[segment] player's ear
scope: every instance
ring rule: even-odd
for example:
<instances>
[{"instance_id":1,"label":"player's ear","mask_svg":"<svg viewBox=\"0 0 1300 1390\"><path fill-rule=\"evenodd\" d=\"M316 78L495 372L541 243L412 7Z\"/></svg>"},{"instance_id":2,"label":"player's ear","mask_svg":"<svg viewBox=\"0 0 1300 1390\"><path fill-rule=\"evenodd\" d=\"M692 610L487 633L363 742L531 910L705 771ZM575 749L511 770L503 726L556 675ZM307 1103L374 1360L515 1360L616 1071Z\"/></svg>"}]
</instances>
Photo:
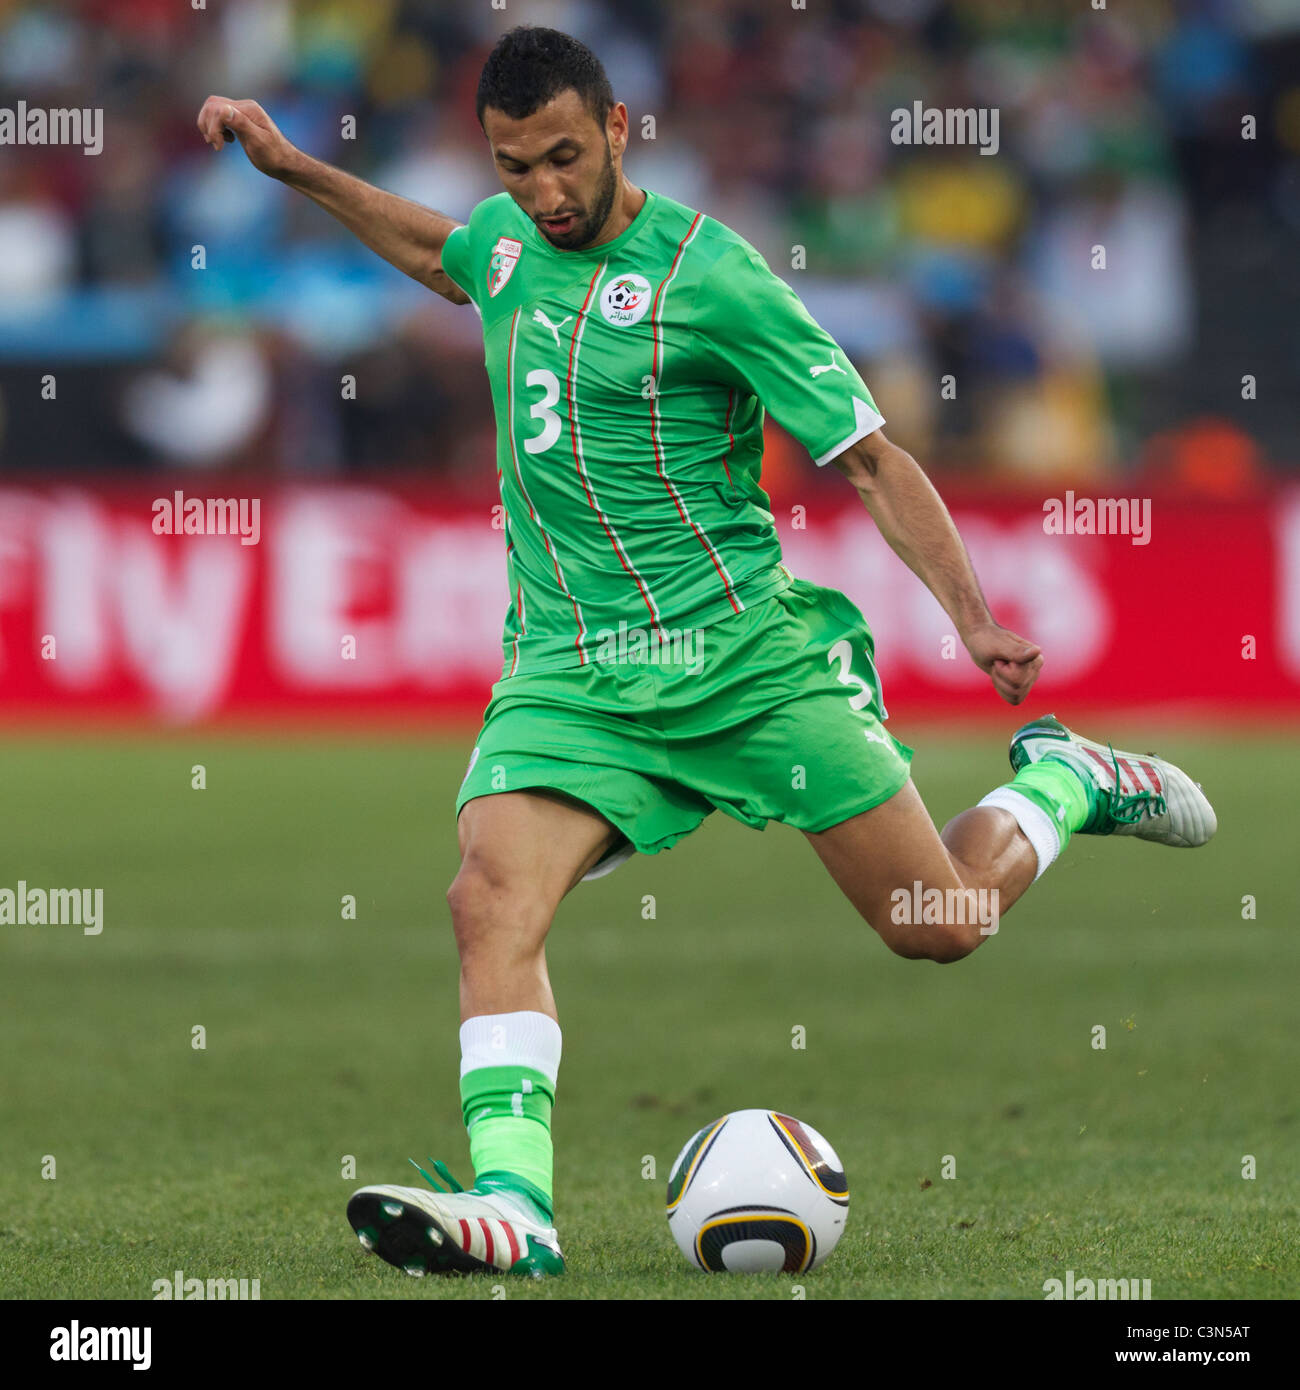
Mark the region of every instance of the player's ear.
<instances>
[{"instance_id":1,"label":"player's ear","mask_svg":"<svg viewBox=\"0 0 1300 1390\"><path fill-rule=\"evenodd\" d=\"M612 153L615 157L621 156L626 150L628 133L628 110L623 102L615 102L611 107L606 120L606 137Z\"/></svg>"}]
</instances>

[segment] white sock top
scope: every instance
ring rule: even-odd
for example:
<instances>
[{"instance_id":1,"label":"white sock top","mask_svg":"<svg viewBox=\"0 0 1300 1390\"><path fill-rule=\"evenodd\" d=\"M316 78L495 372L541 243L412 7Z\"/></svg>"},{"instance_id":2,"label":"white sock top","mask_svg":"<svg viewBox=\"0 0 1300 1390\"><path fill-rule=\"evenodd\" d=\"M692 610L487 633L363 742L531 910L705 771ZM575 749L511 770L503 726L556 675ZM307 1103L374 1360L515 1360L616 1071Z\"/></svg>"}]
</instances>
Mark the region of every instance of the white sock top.
<instances>
[{"instance_id":1,"label":"white sock top","mask_svg":"<svg viewBox=\"0 0 1300 1390\"><path fill-rule=\"evenodd\" d=\"M555 1086L561 1057L561 1030L555 1020L537 1010L477 1016L465 1021L460 1027L461 1077L478 1068L506 1066L526 1066L542 1073Z\"/></svg>"},{"instance_id":2,"label":"white sock top","mask_svg":"<svg viewBox=\"0 0 1300 1390\"><path fill-rule=\"evenodd\" d=\"M992 791L979 802L978 806L989 806L1008 811L1015 819L1036 853L1038 864L1035 880L1043 874L1059 854L1061 845L1060 833L1045 810L1011 787L1003 786Z\"/></svg>"}]
</instances>

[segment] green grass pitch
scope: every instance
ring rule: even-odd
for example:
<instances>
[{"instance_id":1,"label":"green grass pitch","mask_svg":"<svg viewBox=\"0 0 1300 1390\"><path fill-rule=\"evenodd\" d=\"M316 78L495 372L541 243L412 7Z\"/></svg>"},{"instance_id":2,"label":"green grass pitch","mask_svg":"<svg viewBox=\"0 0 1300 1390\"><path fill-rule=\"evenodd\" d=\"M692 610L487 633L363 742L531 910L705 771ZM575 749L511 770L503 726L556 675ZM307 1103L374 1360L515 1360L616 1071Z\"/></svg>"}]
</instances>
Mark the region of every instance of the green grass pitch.
<instances>
[{"instance_id":1,"label":"green grass pitch","mask_svg":"<svg viewBox=\"0 0 1300 1390\"><path fill-rule=\"evenodd\" d=\"M1040 1298L1047 1278L1148 1278L1155 1298L1286 1298L1297 1280L1297 905L1291 802L1297 743L1175 731L1154 744L1203 780L1221 816L1218 839L1198 853L1080 838L973 958L946 967L894 958L842 900L799 834L773 825L761 836L718 815L678 848L577 889L562 906L548 948L565 1043L555 1118L557 1219L570 1273L545 1285L506 1280L509 1298L791 1298L797 1282L810 1298ZM70 927L0 926L0 1054L6 1059L0 1145L0 1297L148 1298L157 1278L258 1278L262 1298L492 1298L493 1278L415 1281L363 1252L343 1217L347 1194L368 1181L420 1182L406 1158L440 1157L468 1182L467 1146L457 1101L457 966L443 892L457 865L451 806L470 740L172 734L147 737L9 736L0 747L6 794L0 803L1 885L103 887L106 929L95 938ZM827 1265L809 1276L708 1276L687 1268L671 1239L661 1208L668 1170L685 1138L720 1112L757 1105L785 1109L821 1129L845 1160L853 1196L846 1235ZM939 823L1007 777L1003 738L987 730L961 737L897 728L918 749L914 777ZM1101 734L1149 747L1153 729L1132 722ZM191 790L192 765L205 765L207 789Z\"/></svg>"}]
</instances>

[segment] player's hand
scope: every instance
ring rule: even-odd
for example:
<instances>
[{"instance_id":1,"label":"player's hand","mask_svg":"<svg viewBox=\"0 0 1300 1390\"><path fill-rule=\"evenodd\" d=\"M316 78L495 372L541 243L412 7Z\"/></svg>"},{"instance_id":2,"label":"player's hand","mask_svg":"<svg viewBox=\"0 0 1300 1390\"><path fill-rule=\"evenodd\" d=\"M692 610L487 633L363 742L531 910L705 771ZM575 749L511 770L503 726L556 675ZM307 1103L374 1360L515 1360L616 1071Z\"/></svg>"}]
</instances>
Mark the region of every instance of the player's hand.
<instances>
[{"instance_id":1,"label":"player's hand","mask_svg":"<svg viewBox=\"0 0 1300 1390\"><path fill-rule=\"evenodd\" d=\"M997 692L1006 702L1014 706L1023 702L1032 687L1044 662L1040 647L991 621L964 635L963 640L975 664L990 677Z\"/></svg>"},{"instance_id":2,"label":"player's hand","mask_svg":"<svg viewBox=\"0 0 1300 1390\"><path fill-rule=\"evenodd\" d=\"M260 105L253 100L236 100L214 95L208 97L198 115L197 126L207 143L218 152L229 139L228 131L238 140L251 163L262 172L272 177L281 178L291 168L294 158L300 153L283 135Z\"/></svg>"}]
</instances>

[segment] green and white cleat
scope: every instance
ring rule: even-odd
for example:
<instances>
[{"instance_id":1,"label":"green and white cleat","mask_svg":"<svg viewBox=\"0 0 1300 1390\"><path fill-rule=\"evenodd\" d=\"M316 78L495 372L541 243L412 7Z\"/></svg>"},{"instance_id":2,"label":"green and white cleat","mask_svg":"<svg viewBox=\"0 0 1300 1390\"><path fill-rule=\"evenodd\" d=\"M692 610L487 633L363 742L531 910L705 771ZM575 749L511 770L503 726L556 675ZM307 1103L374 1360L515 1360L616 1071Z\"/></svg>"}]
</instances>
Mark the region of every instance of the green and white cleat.
<instances>
[{"instance_id":1,"label":"green and white cleat","mask_svg":"<svg viewBox=\"0 0 1300 1390\"><path fill-rule=\"evenodd\" d=\"M1090 815L1079 833L1103 835L1129 835L1175 847L1200 847L1216 833L1217 820L1212 807L1200 788L1180 768L1152 754L1117 753L1110 745L1094 743L1069 730L1050 714L1021 727L1010 739L1010 764L1017 773L1027 765L1049 759L1064 763L1081 777L1088 792Z\"/></svg>"},{"instance_id":2,"label":"green and white cleat","mask_svg":"<svg viewBox=\"0 0 1300 1390\"><path fill-rule=\"evenodd\" d=\"M436 1190L382 1185L361 1188L350 1197L346 1214L363 1247L414 1277L435 1274L506 1273L536 1278L563 1273L565 1268L555 1229L547 1224L540 1209L522 1193L502 1187L484 1191L464 1190L441 1162L434 1161L435 1170L452 1186L445 1190L418 1165L414 1165Z\"/></svg>"}]
</instances>

